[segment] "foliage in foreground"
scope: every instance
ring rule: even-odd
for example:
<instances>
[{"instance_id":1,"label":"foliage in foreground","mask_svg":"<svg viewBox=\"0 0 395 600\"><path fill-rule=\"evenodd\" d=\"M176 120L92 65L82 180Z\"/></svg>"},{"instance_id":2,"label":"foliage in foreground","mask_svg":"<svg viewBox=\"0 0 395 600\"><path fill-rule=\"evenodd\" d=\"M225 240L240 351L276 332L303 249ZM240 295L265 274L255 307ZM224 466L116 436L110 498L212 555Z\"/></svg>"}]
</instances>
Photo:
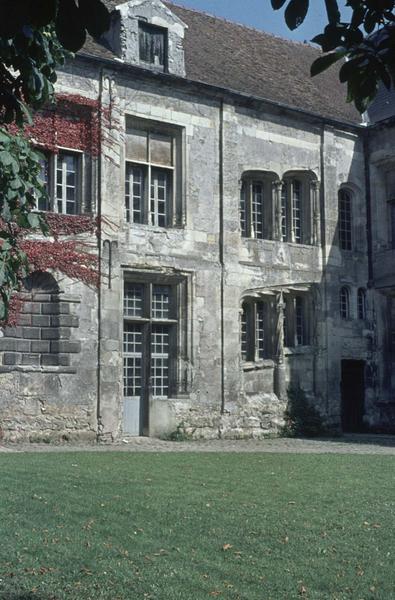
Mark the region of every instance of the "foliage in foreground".
<instances>
[{"instance_id":1,"label":"foliage in foreground","mask_svg":"<svg viewBox=\"0 0 395 600\"><path fill-rule=\"evenodd\" d=\"M288 402L284 417L285 419L285 425L283 428L282 434L287 437L317 437L327 434L328 432L323 423L322 417L316 408L310 404L304 391L299 387L293 387L288 390Z\"/></svg>"},{"instance_id":2,"label":"foliage in foreground","mask_svg":"<svg viewBox=\"0 0 395 600\"><path fill-rule=\"evenodd\" d=\"M388 456L229 454L96 453L0 454L0 518L2 533L0 552L0 599L5 600L28 598L32 600L202 600L216 597L228 600L291 600L301 598L312 600L388 600L393 597L395 578L392 566L394 497L393 469L395 458Z\"/></svg>"},{"instance_id":3,"label":"foliage in foreground","mask_svg":"<svg viewBox=\"0 0 395 600\"><path fill-rule=\"evenodd\" d=\"M337 0L324 0L327 14L327 24L322 33L314 37L312 41L321 46L324 55L315 60L311 68L312 76L317 75L341 59L347 58L340 68L339 77L341 82L347 84L349 102L354 102L359 112L363 113L376 94L380 81L389 89L394 86L395 50L395 0L348 0L341 3L351 8L351 18L348 23L342 19ZM285 19L289 29L294 30L303 23L309 11L310 5L309 0L271 0L272 8L277 10L285 6Z\"/></svg>"}]
</instances>

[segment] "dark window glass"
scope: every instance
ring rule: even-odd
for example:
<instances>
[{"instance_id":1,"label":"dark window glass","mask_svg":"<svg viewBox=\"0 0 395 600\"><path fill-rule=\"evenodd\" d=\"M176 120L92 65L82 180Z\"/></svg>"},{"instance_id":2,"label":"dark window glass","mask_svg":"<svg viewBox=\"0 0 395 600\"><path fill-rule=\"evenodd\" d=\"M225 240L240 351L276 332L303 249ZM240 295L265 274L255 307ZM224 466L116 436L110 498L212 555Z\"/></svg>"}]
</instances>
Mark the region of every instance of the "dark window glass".
<instances>
[{"instance_id":1,"label":"dark window glass","mask_svg":"<svg viewBox=\"0 0 395 600\"><path fill-rule=\"evenodd\" d=\"M343 189L339 191L339 200L338 204L339 218L338 222L339 242L340 248L344 250L352 250L352 203L351 194L347 190Z\"/></svg>"},{"instance_id":2,"label":"dark window glass","mask_svg":"<svg viewBox=\"0 0 395 600\"><path fill-rule=\"evenodd\" d=\"M163 70L165 69L166 55L166 39L167 37L166 30L141 22L139 24L139 54L140 60L149 64L160 68Z\"/></svg>"},{"instance_id":3,"label":"dark window glass","mask_svg":"<svg viewBox=\"0 0 395 600\"><path fill-rule=\"evenodd\" d=\"M349 319L350 315L349 298L349 292L347 288L343 287L340 291L340 299L339 297L340 305L340 317L345 320Z\"/></svg>"},{"instance_id":4,"label":"dark window glass","mask_svg":"<svg viewBox=\"0 0 395 600\"><path fill-rule=\"evenodd\" d=\"M361 288L361 289L358 290L357 305L358 303L358 319L363 320L366 318L366 294L365 290Z\"/></svg>"}]
</instances>

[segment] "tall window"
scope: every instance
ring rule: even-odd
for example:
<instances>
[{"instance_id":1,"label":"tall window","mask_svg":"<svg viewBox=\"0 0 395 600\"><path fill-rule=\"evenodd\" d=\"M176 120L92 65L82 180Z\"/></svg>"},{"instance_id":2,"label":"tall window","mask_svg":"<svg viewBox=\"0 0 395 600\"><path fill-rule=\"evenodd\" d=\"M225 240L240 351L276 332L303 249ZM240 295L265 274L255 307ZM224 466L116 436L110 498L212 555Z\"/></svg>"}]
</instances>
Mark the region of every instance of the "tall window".
<instances>
[{"instance_id":1,"label":"tall window","mask_svg":"<svg viewBox=\"0 0 395 600\"><path fill-rule=\"evenodd\" d=\"M395 250L395 199L389 203L390 230L391 238L391 248Z\"/></svg>"},{"instance_id":2,"label":"tall window","mask_svg":"<svg viewBox=\"0 0 395 600\"><path fill-rule=\"evenodd\" d=\"M284 342L287 347L295 347L309 344L309 305L307 296L301 295L287 294L284 298L285 303L284 318Z\"/></svg>"},{"instance_id":3,"label":"tall window","mask_svg":"<svg viewBox=\"0 0 395 600\"><path fill-rule=\"evenodd\" d=\"M300 179L291 177L284 180L281 199L281 238L283 242L308 243L309 227L308 223L310 210L309 202L310 198L305 189L304 182Z\"/></svg>"},{"instance_id":4,"label":"tall window","mask_svg":"<svg viewBox=\"0 0 395 600\"><path fill-rule=\"evenodd\" d=\"M160 27L154 26L140 20L139 25L139 57L141 61L162 70L166 70L167 56L167 30Z\"/></svg>"},{"instance_id":5,"label":"tall window","mask_svg":"<svg viewBox=\"0 0 395 600\"><path fill-rule=\"evenodd\" d=\"M272 235L272 179L270 174L263 174L254 176L244 176L242 182L240 194L240 224L242 236L259 239L270 239Z\"/></svg>"},{"instance_id":6,"label":"tall window","mask_svg":"<svg viewBox=\"0 0 395 600\"><path fill-rule=\"evenodd\" d=\"M243 361L256 361L271 357L271 334L269 320L269 306L267 302L261 301L251 300L244 301L242 308L241 323L241 352Z\"/></svg>"},{"instance_id":7,"label":"tall window","mask_svg":"<svg viewBox=\"0 0 395 600\"><path fill-rule=\"evenodd\" d=\"M338 225L339 245L342 250L352 250L352 200L351 193L345 189L340 189L338 197Z\"/></svg>"},{"instance_id":8,"label":"tall window","mask_svg":"<svg viewBox=\"0 0 395 600\"><path fill-rule=\"evenodd\" d=\"M175 286L152 283L139 283L126 281L124 285L124 341L123 346L124 368L124 395L128 397L140 397L144 388L150 385L153 396L167 398L170 393L176 358L177 312Z\"/></svg>"},{"instance_id":9,"label":"tall window","mask_svg":"<svg viewBox=\"0 0 395 600\"><path fill-rule=\"evenodd\" d=\"M41 178L44 183L48 193L48 202L40 199L37 208L43 211L51 211L71 215L81 213L82 193L82 155L78 153L61 151L57 154L51 155L43 153L40 161L41 167Z\"/></svg>"},{"instance_id":10,"label":"tall window","mask_svg":"<svg viewBox=\"0 0 395 600\"><path fill-rule=\"evenodd\" d=\"M366 318L366 292L363 288L359 288L358 290L357 297L357 305L358 319L361 320L365 320Z\"/></svg>"},{"instance_id":11,"label":"tall window","mask_svg":"<svg viewBox=\"0 0 395 600\"><path fill-rule=\"evenodd\" d=\"M339 305L340 315L341 319L346 320L350 318L350 300L349 291L347 287L342 287L340 291L339 298Z\"/></svg>"},{"instance_id":12,"label":"tall window","mask_svg":"<svg viewBox=\"0 0 395 600\"><path fill-rule=\"evenodd\" d=\"M128 223L140 224L145 223L161 227L168 227L175 223L179 218L176 194L177 190L176 172L177 152L177 135L163 130L141 128L128 128L126 139L126 155L127 159L125 174L125 216Z\"/></svg>"}]
</instances>

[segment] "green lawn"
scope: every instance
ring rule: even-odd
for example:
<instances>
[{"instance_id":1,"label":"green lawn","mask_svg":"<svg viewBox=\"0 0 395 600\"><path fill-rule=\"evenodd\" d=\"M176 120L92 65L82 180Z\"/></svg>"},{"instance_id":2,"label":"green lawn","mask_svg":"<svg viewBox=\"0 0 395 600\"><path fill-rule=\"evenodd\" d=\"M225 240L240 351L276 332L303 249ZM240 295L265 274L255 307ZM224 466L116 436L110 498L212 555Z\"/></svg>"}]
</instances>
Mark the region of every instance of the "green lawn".
<instances>
[{"instance_id":1,"label":"green lawn","mask_svg":"<svg viewBox=\"0 0 395 600\"><path fill-rule=\"evenodd\" d=\"M395 600L394 523L394 457L386 456L243 454L144 454L103 452L98 453L0 454L0 600L101 599L154 600L196 600L213 598L253 600L314 599Z\"/></svg>"}]
</instances>

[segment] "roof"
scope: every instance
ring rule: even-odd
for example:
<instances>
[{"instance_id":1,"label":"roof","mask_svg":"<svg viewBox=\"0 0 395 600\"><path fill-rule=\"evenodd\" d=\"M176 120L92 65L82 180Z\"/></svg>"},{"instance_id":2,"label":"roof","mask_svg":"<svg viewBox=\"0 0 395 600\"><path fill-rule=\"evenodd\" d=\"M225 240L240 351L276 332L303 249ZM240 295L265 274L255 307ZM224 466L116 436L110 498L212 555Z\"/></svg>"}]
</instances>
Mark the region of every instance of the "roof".
<instances>
[{"instance_id":1,"label":"roof","mask_svg":"<svg viewBox=\"0 0 395 600\"><path fill-rule=\"evenodd\" d=\"M310 67L315 58L320 55L320 51L310 44L290 41L264 32L168 2L164 2L187 26L184 43L186 75L188 79L260 98L290 107L315 113L324 117L354 123L361 123L361 117L354 107L345 101L346 89L338 80L338 70L335 66L314 78L310 78ZM81 51L95 56L110 59L115 57L109 50L90 39ZM103 0L110 10L120 4L122 0Z\"/></svg>"}]
</instances>

